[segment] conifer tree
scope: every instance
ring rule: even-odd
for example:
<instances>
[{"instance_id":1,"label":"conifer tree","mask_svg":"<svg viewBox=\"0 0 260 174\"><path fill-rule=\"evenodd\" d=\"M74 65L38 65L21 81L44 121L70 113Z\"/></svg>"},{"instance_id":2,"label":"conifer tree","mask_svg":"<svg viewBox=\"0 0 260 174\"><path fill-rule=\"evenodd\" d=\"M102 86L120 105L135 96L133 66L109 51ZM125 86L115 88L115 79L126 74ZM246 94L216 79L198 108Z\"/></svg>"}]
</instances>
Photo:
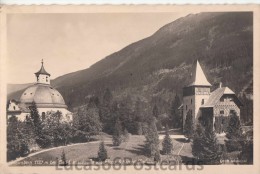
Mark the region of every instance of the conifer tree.
<instances>
[{"instance_id":1,"label":"conifer tree","mask_svg":"<svg viewBox=\"0 0 260 174\"><path fill-rule=\"evenodd\" d=\"M101 141L100 146L99 144L98 158L100 161L104 161L108 158L107 151L105 147L104 141Z\"/></svg>"},{"instance_id":2,"label":"conifer tree","mask_svg":"<svg viewBox=\"0 0 260 174\"><path fill-rule=\"evenodd\" d=\"M159 111L157 105L155 104L153 108L153 112L152 110L153 114L153 116L156 118L158 118L159 114Z\"/></svg>"},{"instance_id":3,"label":"conifer tree","mask_svg":"<svg viewBox=\"0 0 260 174\"><path fill-rule=\"evenodd\" d=\"M62 166L67 166L68 165L66 155L64 149L63 150L61 156Z\"/></svg>"},{"instance_id":4,"label":"conifer tree","mask_svg":"<svg viewBox=\"0 0 260 174\"><path fill-rule=\"evenodd\" d=\"M186 116L184 127L184 136L190 140L191 139L192 139L194 131L194 126L193 117L191 111L192 110L189 110Z\"/></svg>"},{"instance_id":5,"label":"conifer tree","mask_svg":"<svg viewBox=\"0 0 260 174\"><path fill-rule=\"evenodd\" d=\"M241 147L242 145L241 153L239 155L239 159L240 159L242 164L253 164L253 130L251 130L247 132L243 137L243 141L241 141Z\"/></svg>"},{"instance_id":6,"label":"conifer tree","mask_svg":"<svg viewBox=\"0 0 260 174\"><path fill-rule=\"evenodd\" d=\"M113 134L112 138L113 144L114 146L118 146L122 143L123 139L123 135L121 123L119 119L117 119L115 125Z\"/></svg>"},{"instance_id":7,"label":"conifer tree","mask_svg":"<svg viewBox=\"0 0 260 174\"><path fill-rule=\"evenodd\" d=\"M159 138L155 122L155 118L153 116L151 119L147 121L147 126L145 132L146 141L145 148L146 153L151 157L155 157L158 159L159 149ZM157 154L157 158L156 156Z\"/></svg>"},{"instance_id":8,"label":"conifer tree","mask_svg":"<svg viewBox=\"0 0 260 174\"><path fill-rule=\"evenodd\" d=\"M167 125L166 128L166 129L164 138L162 144L162 150L163 154L164 154L168 155L172 153L173 148L173 144L169 134L169 130Z\"/></svg>"},{"instance_id":9,"label":"conifer tree","mask_svg":"<svg viewBox=\"0 0 260 174\"><path fill-rule=\"evenodd\" d=\"M42 132L42 125L40 116L35 102L33 101L31 106L29 107L30 111L30 115L33 122L33 124L35 131L36 136L39 136L37 137L41 136Z\"/></svg>"},{"instance_id":10,"label":"conifer tree","mask_svg":"<svg viewBox=\"0 0 260 174\"><path fill-rule=\"evenodd\" d=\"M127 142L129 138L130 134L129 136L129 133L126 128L124 128L123 135L123 142Z\"/></svg>"},{"instance_id":11,"label":"conifer tree","mask_svg":"<svg viewBox=\"0 0 260 174\"><path fill-rule=\"evenodd\" d=\"M229 152L241 150L242 147L241 146L242 134L240 121L236 113L231 113L229 117L230 117L229 120L227 128L227 130L226 134L227 140L225 140L226 145L228 153Z\"/></svg>"},{"instance_id":12,"label":"conifer tree","mask_svg":"<svg viewBox=\"0 0 260 174\"><path fill-rule=\"evenodd\" d=\"M101 97L101 103L99 105L99 109L100 121L102 122L103 126L103 131L107 133L112 134L113 132L114 121L113 114L113 107L112 109L113 101L113 96L109 88L106 88L105 92L104 93L103 97Z\"/></svg>"},{"instance_id":13,"label":"conifer tree","mask_svg":"<svg viewBox=\"0 0 260 174\"><path fill-rule=\"evenodd\" d=\"M181 103L178 95L176 94L174 99L171 105L170 112L172 123L173 127L176 128L182 127L182 117L178 110L179 106L180 108Z\"/></svg>"},{"instance_id":14,"label":"conifer tree","mask_svg":"<svg viewBox=\"0 0 260 174\"><path fill-rule=\"evenodd\" d=\"M219 164L220 162L221 155L220 147L218 143L214 132L212 131L214 130L208 130L206 131L204 127L199 123L197 123L196 131L195 131L193 140L192 145L192 153L195 158L196 156L196 159L202 162L204 163L202 164Z\"/></svg>"}]
</instances>

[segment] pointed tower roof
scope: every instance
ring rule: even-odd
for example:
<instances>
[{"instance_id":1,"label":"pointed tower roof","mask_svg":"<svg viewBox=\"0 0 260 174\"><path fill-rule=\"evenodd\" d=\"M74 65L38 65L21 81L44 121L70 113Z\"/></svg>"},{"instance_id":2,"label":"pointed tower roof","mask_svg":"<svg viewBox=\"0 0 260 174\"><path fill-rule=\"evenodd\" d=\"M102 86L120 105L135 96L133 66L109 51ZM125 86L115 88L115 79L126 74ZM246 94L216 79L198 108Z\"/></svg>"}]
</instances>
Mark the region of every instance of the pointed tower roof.
<instances>
[{"instance_id":1,"label":"pointed tower roof","mask_svg":"<svg viewBox=\"0 0 260 174\"><path fill-rule=\"evenodd\" d=\"M44 64L43 60L43 58L41 64L42 64L41 69L37 72L34 74L37 76L41 74L48 75L50 76L50 74L44 69L43 62Z\"/></svg>"},{"instance_id":2,"label":"pointed tower roof","mask_svg":"<svg viewBox=\"0 0 260 174\"><path fill-rule=\"evenodd\" d=\"M198 60L197 61L193 66L191 74L191 83L187 86L212 86L208 81L202 69Z\"/></svg>"}]
</instances>

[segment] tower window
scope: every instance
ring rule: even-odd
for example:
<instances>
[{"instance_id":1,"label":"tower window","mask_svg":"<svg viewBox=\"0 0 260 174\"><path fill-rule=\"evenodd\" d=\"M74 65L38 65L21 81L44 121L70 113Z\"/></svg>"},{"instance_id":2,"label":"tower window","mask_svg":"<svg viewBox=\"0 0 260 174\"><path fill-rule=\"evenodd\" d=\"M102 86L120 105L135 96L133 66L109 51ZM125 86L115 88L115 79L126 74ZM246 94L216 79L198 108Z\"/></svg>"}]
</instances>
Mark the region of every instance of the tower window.
<instances>
[{"instance_id":1,"label":"tower window","mask_svg":"<svg viewBox=\"0 0 260 174\"><path fill-rule=\"evenodd\" d=\"M13 109L16 110L16 108L17 107L13 106Z\"/></svg>"},{"instance_id":2,"label":"tower window","mask_svg":"<svg viewBox=\"0 0 260 174\"><path fill-rule=\"evenodd\" d=\"M201 104L202 105L204 105L205 101L206 100L202 99Z\"/></svg>"},{"instance_id":3,"label":"tower window","mask_svg":"<svg viewBox=\"0 0 260 174\"><path fill-rule=\"evenodd\" d=\"M48 77L46 75L46 82L48 82Z\"/></svg>"}]
</instances>

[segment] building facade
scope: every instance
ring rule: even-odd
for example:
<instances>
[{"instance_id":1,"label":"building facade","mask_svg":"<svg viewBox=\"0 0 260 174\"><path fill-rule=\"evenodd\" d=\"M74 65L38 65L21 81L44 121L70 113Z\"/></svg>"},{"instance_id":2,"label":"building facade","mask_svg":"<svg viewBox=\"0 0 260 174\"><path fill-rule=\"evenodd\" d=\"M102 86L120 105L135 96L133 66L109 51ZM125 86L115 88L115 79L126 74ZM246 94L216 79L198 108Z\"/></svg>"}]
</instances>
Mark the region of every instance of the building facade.
<instances>
[{"instance_id":1,"label":"building facade","mask_svg":"<svg viewBox=\"0 0 260 174\"><path fill-rule=\"evenodd\" d=\"M237 97L233 91L227 87L222 87L222 83L215 91L211 92L211 85L208 81L200 65L199 60L192 66L191 77L191 83L183 88L183 104L182 108L183 112L183 128L184 126L187 114L189 111L192 115L193 121L195 122L199 119L208 120L207 124L212 125L212 127L216 132L220 133L224 132L228 122L229 114L235 114L240 118L240 108L242 104Z\"/></svg>"},{"instance_id":2,"label":"building facade","mask_svg":"<svg viewBox=\"0 0 260 174\"><path fill-rule=\"evenodd\" d=\"M30 110L29 108L32 104L34 101L36 105L39 113L43 118L47 113L53 112L57 112L58 111L62 113L62 120L67 122L72 121L72 113L68 110L64 100L61 94L55 89L50 85L50 75L45 69L42 60L42 64L41 67L39 71L35 73L36 79L36 83L33 85L28 87L22 94L19 101L10 100L8 103L7 108L7 113L8 117L12 116L13 115L17 116L18 120L24 121L23 120L30 114Z\"/></svg>"}]
</instances>

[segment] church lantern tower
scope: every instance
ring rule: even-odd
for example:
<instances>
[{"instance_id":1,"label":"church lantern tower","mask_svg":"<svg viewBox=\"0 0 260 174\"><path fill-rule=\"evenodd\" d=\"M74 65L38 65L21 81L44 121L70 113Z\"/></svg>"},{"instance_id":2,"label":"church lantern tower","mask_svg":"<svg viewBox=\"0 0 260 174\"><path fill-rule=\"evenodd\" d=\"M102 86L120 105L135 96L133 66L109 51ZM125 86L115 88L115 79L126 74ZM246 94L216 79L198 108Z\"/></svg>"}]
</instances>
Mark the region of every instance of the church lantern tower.
<instances>
[{"instance_id":1,"label":"church lantern tower","mask_svg":"<svg viewBox=\"0 0 260 174\"><path fill-rule=\"evenodd\" d=\"M183 88L183 126L184 126L186 118L187 113L190 111L193 117L194 122L197 119L200 114L200 107L205 104L208 99L210 96L210 87L212 86L208 81L202 69L198 60L197 60L195 64L193 65L191 73L190 78L191 83Z\"/></svg>"},{"instance_id":2,"label":"church lantern tower","mask_svg":"<svg viewBox=\"0 0 260 174\"><path fill-rule=\"evenodd\" d=\"M36 71L35 75L37 79L37 83L40 84L45 84L50 85L50 75L45 69L43 63L44 63L42 59L41 65L42 63L41 68L37 73Z\"/></svg>"}]
</instances>

